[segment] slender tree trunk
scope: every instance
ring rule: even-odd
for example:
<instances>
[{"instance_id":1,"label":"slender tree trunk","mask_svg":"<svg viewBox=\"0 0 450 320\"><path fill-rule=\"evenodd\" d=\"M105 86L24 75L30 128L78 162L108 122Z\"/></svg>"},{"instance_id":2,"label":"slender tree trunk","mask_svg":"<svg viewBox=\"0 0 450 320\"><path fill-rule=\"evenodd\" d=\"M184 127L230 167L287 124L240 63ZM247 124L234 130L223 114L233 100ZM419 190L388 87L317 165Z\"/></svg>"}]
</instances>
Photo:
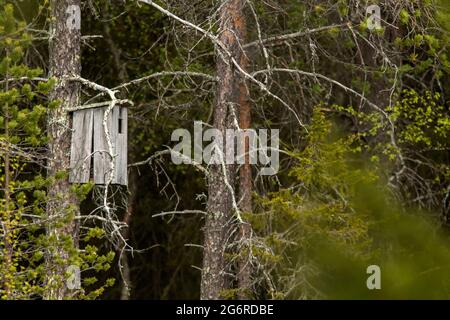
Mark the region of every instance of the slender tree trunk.
<instances>
[{"instance_id":1,"label":"slender tree trunk","mask_svg":"<svg viewBox=\"0 0 450 320\"><path fill-rule=\"evenodd\" d=\"M239 234L242 251L242 256L239 261L238 270L238 286L239 290L238 299L247 299L251 297L250 289L251 287L251 266L248 257L248 246L251 235L251 225L242 222L239 226ZM240 167L239 176L239 189L238 193L239 205L239 209L243 212L252 212L252 170L250 162L249 150L249 138L244 140L245 164ZM251 125L251 109L248 90L245 82L245 78L241 77L239 92L239 125L242 130L250 129ZM245 17L242 22L240 33L242 36L242 42L247 43L247 34ZM248 57L243 53L240 64L245 71L248 66Z\"/></svg>"},{"instance_id":2,"label":"slender tree trunk","mask_svg":"<svg viewBox=\"0 0 450 320\"><path fill-rule=\"evenodd\" d=\"M134 206L136 199L137 190L136 185L137 179L135 174L130 173L129 180L129 195L128 199L127 210L124 216L123 221L128 227L124 230L122 234L123 238L128 240L129 236L129 231L130 225L134 210ZM122 277L121 300L129 300L131 295L132 284L131 279L131 272L128 253L127 251L123 251L120 259L121 259L120 263L122 267Z\"/></svg>"},{"instance_id":3,"label":"slender tree trunk","mask_svg":"<svg viewBox=\"0 0 450 320\"><path fill-rule=\"evenodd\" d=\"M204 228L204 253L201 284L201 299L220 299L223 291L229 288L229 283L227 277L227 263L225 258L226 248L229 240L233 217L232 194L230 187L234 188L235 178L235 165L225 165L225 171L221 165L211 165L208 186L207 216ZM238 118L239 89L240 75L224 53L217 55L216 73L219 79L214 110L214 128L219 129L224 138L226 128L234 128L233 121ZM242 50L240 44L242 26L244 22L242 13L244 0L225 0L221 2L219 39L224 45L226 49L237 61L241 61ZM224 156L226 148L234 148L234 145L227 145L221 145Z\"/></svg>"},{"instance_id":4,"label":"slender tree trunk","mask_svg":"<svg viewBox=\"0 0 450 320\"><path fill-rule=\"evenodd\" d=\"M238 299L246 299L250 298L251 278L251 265L248 258L249 242L251 235L251 225L245 222L239 225L240 246L242 255L239 261L238 272L238 284L239 290ZM239 209L243 212L248 213L252 212L252 171L249 154L249 139L247 138L244 142L245 146L244 149L246 154L245 159L245 164L241 166L239 173L239 190L238 194L239 202ZM250 129L251 123L251 109L248 94L248 92L243 78L243 80L240 86L240 128L244 130L246 129ZM247 65L246 57L243 57L242 67Z\"/></svg>"},{"instance_id":5,"label":"slender tree trunk","mask_svg":"<svg viewBox=\"0 0 450 320\"><path fill-rule=\"evenodd\" d=\"M121 292L121 300L129 300L131 295L131 290L132 286L131 281L131 274L128 256L127 251L124 251L121 257L122 275L123 278ZM126 215L123 221L129 225L131 218L133 210L133 204L129 204ZM127 228L123 235L124 239L128 239L129 232Z\"/></svg>"},{"instance_id":6,"label":"slender tree trunk","mask_svg":"<svg viewBox=\"0 0 450 320\"><path fill-rule=\"evenodd\" d=\"M48 120L49 142L49 164L48 176L55 179L48 191L47 214L50 221L47 228L47 233L50 240L50 246L46 261L47 273L45 299L62 299L70 297L70 291L66 285L65 278L67 269L70 264L70 249L78 248L78 225L73 218L79 211L79 205L76 195L72 192L67 176L63 178L55 178L59 172L68 172L70 167L71 119L67 109L77 106L79 102L80 93L78 84L65 80L66 77L79 76L81 71L80 54L80 45L81 33L78 27L79 21L80 0L51 0L51 19L50 66L50 76L56 77L58 81L51 95L51 99L61 101L60 105L49 112ZM72 239L73 245L61 243Z\"/></svg>"}]
</instances>

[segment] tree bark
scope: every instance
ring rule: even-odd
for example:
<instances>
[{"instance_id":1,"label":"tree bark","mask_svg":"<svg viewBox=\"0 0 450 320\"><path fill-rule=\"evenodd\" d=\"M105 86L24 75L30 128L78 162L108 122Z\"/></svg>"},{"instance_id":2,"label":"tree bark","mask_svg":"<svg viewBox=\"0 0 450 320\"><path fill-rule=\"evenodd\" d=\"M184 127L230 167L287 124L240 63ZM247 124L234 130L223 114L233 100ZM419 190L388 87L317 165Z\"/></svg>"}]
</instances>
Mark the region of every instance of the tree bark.
<instances>
[{"instance_id":1,"label":"tree bark","mask_svg":"<svg viewBox=\"0 0 450 320\"><path fill-rule=\"evenodd\" d=\"M251 235L251 225L246 222L244 222L239 225L239 231L241 253L242 255L239 260L238 273L238 286L239 290L238 299L247 299L251 297L250 288L251 290L251 265L248 258L249 242ZM239 208L241 212L248 213L252 212L252 170L249 159L249 142L246 138L244 151L246 151L245 164L241 166L239 173ZM247 90L244 83L241 84L240 103L240 129L249 129L251 125L251 108L248 99Z\"/></svg>"},{"instance_id":2,"label":"tree bark","mask_svg":"<svg viewBox=\"0 0 450 320\"><path fill-rule=\"evenodd\" d=\"M49 251L46 257L46 263L47 271L45 299L62 299L70 297L71 292L66 285L66 271L70 264L70 256L71 246L61 244L69 236L73 241L73 247L78 248L78 225L73 218L79 211L79 202L69 183L67 174L64 178L55 178L58 173L70 170L71 118L67 110L75 107L79 104L80 92L78 83L68 81L64 78L79 76L81 71L80 48L81 32L77 26L76 16L73 11L80 8L80 0L51 0L51 38L49 51L50 59L50 77L57 77L57 83L51 95L52 101L59 100L61 105L49 111L48 120L49 150L48 177L55 180L48 189L47 214L50 222L47 227L47 234L50 240Z\"/></svg>"},{"instance_id":3,"label":"tree bark","mask_svg":"<svg viewBox=\"0 0 450 320\"><path fill-rule=\"evenodd\" d=\"M201 285L201 299L220 299L224 290L229 289L229 283L227 275L227 262L225 258L226 249L230 232L233 227L232 221L233 217L232 193L229 186L234 188L235 178L235 165L225 165L225 171L222 165L210 165L210 172L208 180L208 192L207 215L204 228L204 252ZM237 108L239 101L239 88L240 76L225 53L217 53L216 71L219 81L217 85L217 91L214 109L214 128L218 129L224 137L226 128L234 128L233 121L238 119ZM237 61L241 61L242 52L240 40L242 36L241 32L244 21L242 12L244 0L225 0L221 2L219 40L224 44L225 48ZM224 156L226 148L235 148L224 143L220 147Z\"/></svg>"},{"instance_id":4,"label":"tree bark","mask_svg":"<svg viewBox=\"0 0 450 320\"><path fill-rule=\"evenodd\" d=\"M238 299L247 299L251 297L251 266L248 257L248 246L251 235L251 225L244 222L239 225L239 236L242 250L238 265ZM239 173L239 189L238 193L239 205L239 209L243 212L247 213L252 212L252 168L250 163L249 148L249 140L247 137L244 142L245 162L240 168ZM249 95L245 81L245 77L241 77L239 92L239 125L242 130L250 129L251 125L251 109ZM247 34L245 17L243 17L243 23L239 25L242 43L247 43ZM248 64L248 57L243 53L240 64L243 70L247 70Z\"/></svg>"},{"instance_id":5,"label":"tree bark","mask_svg":"<svg viewBox=\"0 0 450 320\"><path fill-rule=\"evenodd\" d=\"M136 174L130 173L129 180L129 194L128 198L127 209L124 216L123 221L128 227L123 230L122 235L124 239L128 240L130 233L130 226L134 211L134 205L136 200L137 188L137 179ZM120 257L120 263L123 269L122 268L121 300L130 300L132 287L131 276L131 270L128 252L124 251ZM123 248L117 248L120 250Z\"/></svg>"}]
</instances>

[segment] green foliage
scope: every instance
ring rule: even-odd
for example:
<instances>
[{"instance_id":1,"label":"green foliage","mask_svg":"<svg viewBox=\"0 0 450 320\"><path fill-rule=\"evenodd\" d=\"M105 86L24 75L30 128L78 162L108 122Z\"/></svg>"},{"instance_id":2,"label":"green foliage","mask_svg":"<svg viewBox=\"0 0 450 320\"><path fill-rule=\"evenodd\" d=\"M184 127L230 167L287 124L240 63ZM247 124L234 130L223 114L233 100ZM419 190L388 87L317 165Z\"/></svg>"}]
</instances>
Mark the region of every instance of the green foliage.
<instances>
[{"instance_id":1,"label":"green foliage","mask_svg":"<svg viewBox=\"0 0 450 320\"><path fill-rule=\"evenodd\" d=\"M447 107L441 101L441 95L438 93L425 92L424 95L419 95L416 91L412 90L404 90L401 98L392 108L388 108L388 111L391 111L391 119L399 124L399 142L403 144L414 145L417 147L427 148L432 147L441 149L448 147L448 137L450 130L450 120Z\"/></svg>"},{"instance_id":2,"label":"green foliage","mask_svg":"<svg viewBox=\"0 0 450 320\"><path fill-rule=\"evenodd\" d=\"M12 4L3 5L0 1L0 75L2 79L0 95L0 147L2 151L0 155L0 180L3 190L0 200L0 220L2 227L0 246L0 273L1 277L0 298L5 299L27 299L33 294L38 294L42 292L42 280L43 272L42 263L43 251L39 246L35 246L39 237L39 229L29 217L39 218L43 216L46 200L46 182L36 170L42 163L42 152L36 151L45 145L46 137L43 130L46 112L45 101L38 96L37 85L19 79L38 77L43 71L37 68L32 69L23 64L25 51L30 43L30 37L24 30L25 24L16 21ZM30 175L29 171L36 171L36 175ZM52 84L42 84L47 87Z\"/></svg>"},{"instance_id":3,"label":"green foliage","mask_svg":"<svg viewBox=\"0 0 450 320\"><path fill-rule=\"evenodd\" d=\"M314 116L309 132L307 147L303 151L292 152L298 163L290 172L294 185L261 199L262 212L250 217L256 230L265 233L269 224L271 233L266 234L266 243L273 253L272 259L260 257L263 262L271 267L278 291L271 295L293 299L305 298L360 299L449 298L448 286L450 282L450 246L447 239L436 229L436 225L424 214L412 209L405 211L385 188L377 167L351 145L356 137L340 134L319 110ZM379 265L382 273L382 290L369 290L366 285L366 268L371 265Z\"/></svg>"},{"instance_id":4,"label":"green foliage","mask_svg":"<svg viewBox=\"0 0 450 320\"><path fill-rule=\"evenodd\" d=\"M104 230L87 225L79 235L87 246L78 250L74 243L74 239L68 234L58 237L46 233L46 227L64 228L74 217L75 208L68 207L63 217L49 219L46 214L46 207L49 201L58 201L48 197L47 190L54 183L67 178L67 172L59 172L53 177L46 178L46 146L47 142L46 125L47 109L58 107L59 101L49 101L48 96L55 84L55 78L47 81L35 79L42 76L43 71L38 68L30 68L26 63L26 54L32 38L25 30L25 23L18 22L14 14L14 7L10 4L4 5L0 0L0 86L0 181L2 189L0 200L0 299L29 299L34 295L41 295L50 288L66 285L67 275L61 275L51 284L46 283L46 276L49 271L44 259L45 255L51 253L56 266L79 265L82 273L103 273L109 269L114 258L114 252L101 250L88 243L104 236ZM94 299L103 293L105 288L113 285L113 281L100 282L93 286L93 281L86 280L88 287L73 292L72 298ZM92 184L72 186L80 201L85 199L92 188ZM59 255L61 251L66 252L64 256Z\"/></svg>"}]
</instances>

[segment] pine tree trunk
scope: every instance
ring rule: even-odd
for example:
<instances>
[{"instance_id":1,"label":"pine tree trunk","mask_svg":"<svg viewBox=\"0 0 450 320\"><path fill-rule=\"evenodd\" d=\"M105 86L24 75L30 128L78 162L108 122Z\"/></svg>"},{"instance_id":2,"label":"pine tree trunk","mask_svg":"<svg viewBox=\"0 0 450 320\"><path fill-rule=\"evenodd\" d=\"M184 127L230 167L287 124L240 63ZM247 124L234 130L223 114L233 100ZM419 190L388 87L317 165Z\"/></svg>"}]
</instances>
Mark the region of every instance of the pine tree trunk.
<instances>
[{"instance_id":1,"label":"pine tree trunk","mask_svg":"<svg viewBox=\"0 0 450 320\"><path fill-rule=\"evenodd\" d=\"M241 223L239 226L239 231L241 254L238 267L238 286L239 290L238 299L247 299L251 297L251 267L249 259L248 260L249 241L248 241L251 236L251 225L247 223ZM239 209L243 212L247 213L252 212L252 171L249 154L249 141L247 138L244 142L245 148L245 163L240 167L239 176L239 190L238 194L239 204ZM244 77L240 84L239 110L240 126L241 130L250 129L251 125L251 110L247 87L246 87ZM245 70L248 64L247 57L243 54L241 61L241 67ZM242 30L244 35L246 32L245 25Z\"/></svg>"},{"instance_id":2,"label":"pine tree trunk","mask_svg":"<svg viewBox=\"0 0 450 320\"><path fill-rule=\"evenodd\" d=\"M248 246L251 235L251 226L247 223L241 223L239 226L239 237L241 252L241 256L238 263L237 275L238 283L238 299L249 299L251 296L251 266L248 257ZM241 212L247 213L252 212L252 168L250 163L249 148L250 141L247 137L244 142L245 162L239 169L239 181L238 190L239 208ZM251 129L251 110L249 93L246 85L245 78L241 75L239 87L239 125L242 130ZM245 17L243 15L243 23L239 25L242 43L247 43L247 27ZM241 57L240 66L247 71L248 65L248 57L244 53Z\"/></svg>"},{"instance_id":3,"label":"pine tree trunk","mask_svg":"<svg viewBox=\"0 0 450 320\"><path fill-rule=\"evenodd\" d=\"M222 292L230 287L227 274L228 265L225 258L226 248L229 241L230 232L233 226L231 222L233 218L232 195L227 184L234 188L235 180L235 166L229 164L224 171L221 165L211 165L208 186L207 216L204 228L204 252L201 285L201 299L220 299ZM224 138L226 128L234 128L233 121L238 119L239 89L240 75L227 58L226 54L217 54L216 72L219 80L214 109L214 127L222 132ZM241 60L242 51L240 45L242 25L244 22L242 13L243 5L243 0L223 0L221 5L219 39L224 45L226 49L237 61ZM224 155L226 148L235 147L223 145L222 151Z\"/></svg>"},{"instance_id":4,"label":"pine tree trunk","mask_svg":"<svg viewBox=\"0 0 450 320\"><path fill-rule=\"evenodd\" d=\"M79 76L81 71L80 54L80 47L81 33L77 25L76 18L73 14L76 7L80 8L80 0L51 0L51 13L52 17L50 49L50 76L56 77L58 81L51 95L51 99L61 101L60 105L54 109L49 111L48 121L49 141L49 164L48 176L54 178L60 172L68 172L70 167L71 119L67 109L78 106L80 93L78 84L63 79L68 77ZM72 245L62 244L65 239L72 239L74 248L78 247L78 226L73 217L79 213L79 204L76 196L71 190L67 175L63 178L56 178L48 190L47 214L50 221L46 229L50 240L50 247L46 259L47 273L45 299L63 299L70 296L70 291L65 284L66 271L70 264L70 255L69 250ZM64 221L61 225L54 223Z\"/></svg>"}]
</instances>

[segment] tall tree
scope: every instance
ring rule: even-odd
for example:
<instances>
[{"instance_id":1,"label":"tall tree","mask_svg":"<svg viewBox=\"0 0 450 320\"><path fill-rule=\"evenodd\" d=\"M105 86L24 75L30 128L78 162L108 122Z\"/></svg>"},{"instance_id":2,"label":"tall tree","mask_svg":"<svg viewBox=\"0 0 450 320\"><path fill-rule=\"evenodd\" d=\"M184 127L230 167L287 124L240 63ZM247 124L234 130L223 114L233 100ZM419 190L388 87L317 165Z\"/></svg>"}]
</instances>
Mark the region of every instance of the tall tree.
<instances>
[{"instance_id":1,"label":"tall tree","mask_svg":"<svg viewBox=\"0 0 450 320\"><path fill-rule=\"evenodd\" d=\"M70 260L71 249L78 247L78 225L74 217L79 211L79 203L75 193L71 191L67 173L70 167L71 119L68 109L75 107L79 104L80 92L78 84L68 78L79 76L81 71L80 52L81 33L80 28L80 0L51 0L51 36L49 52L50 58L50 65L49 72L51 77L57 78L57 83L51 95L51 99L60 101L59 106L49 111L48 122L49 142L48 146L49 150L48 176L54 179L48 190L47 214L49 222L47 228L47 232L51 246L47 255L47 288L44 299L62 299L70 294L70 290L66 287L64 279Z\"/></svg>"},{"instance_id":2,"label":"tall tree","mask_svg":"<svg viewBox=\"0 0 450 320\"><path fill-rule=\"evenodd\" d=\"M251 261L249 261L247 252L251 235L251 225L245 222L240 224L240 240L241 256L239 261L238 274L239 299L244 299L249 298L249 291L251 284ZM250 162L250 142L248 137L244 136L244 141L245 163L239 168L239 187L238 191L239 207L240 211L249 213L252 212L252 168ZM239 87L239 125L241 130L246 130L251 128L251 110L249 92L245 81L245 77L241 75L241 81ZM242 16L242 22L237 26L240 28L239 32L243 43L247 43L247 26L245 16ZM248 64L248 58L246 54L242 54L240 63L242 70L247 70Z\"/></svg>"},{"instance_id":3,"label":"tall tree","mask_svg":"<svg viewBox=\"0 0 450 320\"><path fill-rule=\"evenodd\" d=\"M204 234L204 252L201 285L201 299L219 299L221 295L229 286L227 275L227 263L225 256L230 230L233 226L233 211L237 208L233 208L235 175L235 165L222 163L210 165L207 211ZM219 18L220 22L219 41L223 44L223 48L218 48L216 70L219 81L217 87L216 99L214 107L214 127L221 132L225 138L227 128L235 128L235 124L238 119L239 89L240 78L239 72L233 65L232 58L239 62L243 54L241 44L243 25L244 27L243 7L244 1L240 0L222 1ZM234 144L228 146L225 141L218 143L220 158L224 162L227 148L234 148Z\"/></svg>"}]
</instances>

